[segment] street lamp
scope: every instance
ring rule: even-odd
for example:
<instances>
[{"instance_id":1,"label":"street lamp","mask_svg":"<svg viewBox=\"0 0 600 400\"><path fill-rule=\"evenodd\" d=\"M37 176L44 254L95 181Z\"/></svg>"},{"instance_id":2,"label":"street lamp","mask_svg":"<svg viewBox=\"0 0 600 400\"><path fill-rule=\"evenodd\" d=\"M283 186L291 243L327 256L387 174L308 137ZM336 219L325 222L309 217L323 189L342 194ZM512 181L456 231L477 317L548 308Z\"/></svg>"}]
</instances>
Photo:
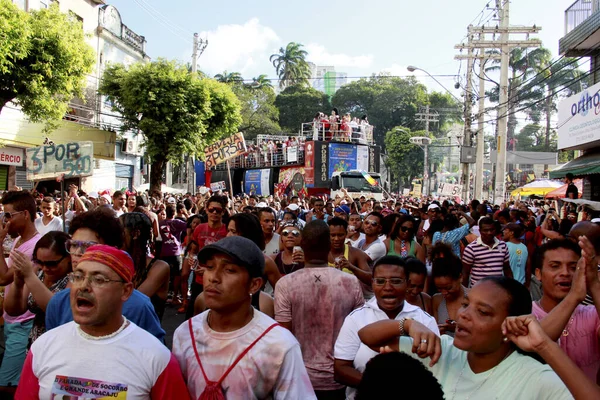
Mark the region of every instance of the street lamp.
<instances>
[{"instance_id":1,"label":"street lamp","mask_svg":"<svg viewBox=\"0 0 600 400\"><path fill-rule=\"evenodd\" d=\"M427 137L411 137L410 142L420 147L424 150L424 166L423 177L422 194L426 196L429 188L428 165L428 146L431 142L431 139ZM427 184L426 182L427 179Z\"/></svg>"},{"instance_id":2,"label":"street lamp","mask_svg":"<svg viewBox=\"0 0 600 400\"><path fill-rule=\"evenodd\" d=\"M406 69L410 72L414 72L417 70L421 71L425 73L430 77L444 89L456 100L460 103L463 101L459 99L449 90L431 74L425 70L411 65L409 65Z\"/></svg>"}]
</instances>

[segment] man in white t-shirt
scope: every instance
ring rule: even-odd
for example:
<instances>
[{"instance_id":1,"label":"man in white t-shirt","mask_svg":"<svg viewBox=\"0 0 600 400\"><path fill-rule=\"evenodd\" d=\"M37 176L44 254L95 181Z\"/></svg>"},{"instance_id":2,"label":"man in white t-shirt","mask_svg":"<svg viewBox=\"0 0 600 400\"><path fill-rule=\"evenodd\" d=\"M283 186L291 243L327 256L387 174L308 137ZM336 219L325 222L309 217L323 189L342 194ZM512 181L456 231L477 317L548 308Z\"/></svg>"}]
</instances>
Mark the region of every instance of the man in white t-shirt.
<instances>
[{"instance_id":1,"label":"man in white t-shirt","mask_svg":"<svg viewBox=\"0 0 600 400\"><path fill-rule=\"evenodd\" d=\"M107 245L96 245L88 248L79 261L71 277L72 286L70 299L74 320L47 332L34 342L27 356L15 399L32 399L87 398L160 399L187 400L189 396L178 363L166 347L153 336L125 318L122 314L123 304L134 291L132 281L134 273L133 261L126 252Z\"/></svg>"},{"instance_id":2,"label":"man in white t-shirt","mask_svg":"<svg viewBox=\"0 0 600 400\"><path fill-rule=\"evenodd\" d=\"M56 204L52 197L44 197L41 204L42 217L38 218L34 221L36 229L42 236L51 231L63 231L63 226L62 219L54 215L54 211Z\"/></svg>"},{"instance_id":3,"label":"man in white t-shirt","mask_svg":"<svg viewBox=\"0 0 600 400\"><path fill-rule=\"evenodd\" d=\"M384 256L373 266L373 290L376 296L365 303L363 307L355 310L346 317L336 341L334 352L335 361L334 366L336 380L348 386L346 390L346 399L354 399L356 394L356 387L359 383L368 361L378 354L361 342L357 332L367 325L381 320L394 319L399 321L403 318L417 320L439 336L438 325L433 317L416 306L409 304L405 299L407 287L407 274L405 261L396 256Z\"/></svg>"},{"instance_id":4,"label":"man in white t-shirt","mask_svg":"<svg viewBox=\"0 0 600 400\"><path fill-rule=\"evenodd\" d=\"M237 236L231 236L204 247L198 254L198 261L205 265L204 280L204 300L208 310L184 322L174 333L173 352L181 367L192 399L222 390L228 399L316 399L303 362L299 344L292 334L266 315L251 306L251 296L259 291L263 283L265 258L260 249L249 239Z\"/></svg>"},{"instance_id":5,"label":"man in white t-shirt","mask_svg":"<svg viewBox=\"0 0 600 400\"><path fill-rule=\"evenodd\" d=\"M270 256L278 254L280 250L280 235L275 232L276 224L276 217L275 213L273 209L269 207L260 207L258 210L258 215L263 232L265 240L265 248L263 251L264 255Z\"/></svg>"},{"instance_id":6,"label":"man in white t-shirt","mask_svg":"<svg viewBox=\"0 0 600 400\"><path fill-rule=\"evenodd\" d=\"M116 214L116 217L120 217L125 211L125 205L126 197L125 195L122 191L119 190L115 191L112 197L112 201L113 203L112 207Z\"/></svg>"},{"instance_id":7,"label":"man in white t-shirt","mask_svg":"<svg viewBox=\"0 0 600 400\"><path fill-rule=\"evenodd\" d=\"M365 238L357 243L356 247L364 251L369 256L371 264L374 264L377 260L385 255L387 251L384 242L378 237L381 236L383 217L379 212L372 212L368 214L363 223L363 230L365 234Z\"/></svg>"}]
</instances>

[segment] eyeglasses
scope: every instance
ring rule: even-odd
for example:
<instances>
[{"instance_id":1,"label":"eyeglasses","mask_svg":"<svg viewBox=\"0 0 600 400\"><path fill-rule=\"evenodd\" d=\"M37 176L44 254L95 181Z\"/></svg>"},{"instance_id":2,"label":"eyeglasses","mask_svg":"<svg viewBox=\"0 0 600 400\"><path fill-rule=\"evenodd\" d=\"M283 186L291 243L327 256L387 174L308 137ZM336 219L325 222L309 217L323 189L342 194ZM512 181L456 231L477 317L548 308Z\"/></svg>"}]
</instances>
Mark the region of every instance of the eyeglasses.
<instances>
[{"instance_id":1,"label":"eyeglasses","mask_svg":"<svg viewBox=\"0 0 600 400\"><path fill-rule=\"evenodd\" d=\"M400 228L402 232L405 232L412 231L413 228L408 227L404 226L401 226Z\"/></svg>"},{"instance_id":2,"label":"eyeglasses","mask_svg":"<svg viewBox=\"0 0 600 400\"><path fill-rule=\"evenodd\" d=\"M70 254L81 255L90 247L99 243L92 241L81 241L68 239L65 244L66 251Z\"/></svg>"},{"instance_id":3,"label":"eyeglasses","mask_svg":"<svg viewBox=\"0 0 600 400\"><path fill-rule=\"evenodd\" d=\"M296 230L283 230L281 234L282 234L282 236L286 237L291 234L291 235L295 237L299 237L300 236L300 232Z\"/></svg>"},{"instance_id":4,"label":"eyeglasses","mask_svg":"<svg viewBox=\"0 0 600 400\"><path fill-rule=\"evenodd\" d=\"M365 220L364 223L370 225L374 227L378 225L379 225L379 223L375 221L369 220Z\"/></svg>"},{"instance_id":5,"label":"eyeglasses","mask_svg":"<svg viewBox=\"0 0 600 400\"><path fill-rule=\"evenodd\" d=\"M75 272L68 275L70 282L75 284L80 285L87 281L92 287L99 288L103 287L110 282L125 283L125 281L121 280L112 280L100 274L88 275L87 276L83 274Z\"/></svg>"},{"instance_id":6,"label":"eyeglasses","mask_svg":"<svg viewBox=\"0 0 600 400\"><path fill-rule=\"evenodd\" d=\"M400 278L374 278L373 280L373 284L377 286L383 286L389 281L392 286L399 286L403 285L406 281L406 279Z\"/></svg>"},{"instance_id":7,"label":"eyeglasses","mask_svg":"<svg viewBox=\"0 0 600 400\"><path fill-rule=\"evenodd\" d=\"M9 220L7 219L11 219L14 216L18 214L24 213L24 211L17 211L15 212L6 212L3 214L3 218Z\"/></svg>"},{"instance_id":8,"label":"eyeglasses","mask_svg":"<svg viewBox=\"0 0 600 400\"><path fill-rule=\"evenodd\" d=\"M50 261L43 261L35 259L34 258L33 263L38 265L42 267L50 268L54 268L58 266L68 255L65 255L58 260Z\"/></svg>"},{"instance_id":9,"label":"eyeglasses","mask_svg":"<svg viewBox=\"0 0 600 400\"><path fill-rule=\"evenodd\" d=\"M209 213L218 213L218 214L222 213L223 209L222 208L218 208L214 207L216 208L208 208L207 211Z\"/></svg>"}]
</instances>

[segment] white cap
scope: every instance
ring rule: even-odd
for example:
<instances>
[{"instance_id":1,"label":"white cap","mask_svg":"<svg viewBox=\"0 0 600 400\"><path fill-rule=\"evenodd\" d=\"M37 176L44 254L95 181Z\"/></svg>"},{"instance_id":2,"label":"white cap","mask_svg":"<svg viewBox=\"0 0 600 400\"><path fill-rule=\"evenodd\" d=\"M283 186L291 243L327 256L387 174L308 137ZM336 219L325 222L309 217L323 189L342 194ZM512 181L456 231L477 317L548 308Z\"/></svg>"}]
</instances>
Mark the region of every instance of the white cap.
<instances>
[{"instance_id":1,"label":"white cap","mask_svg":"<svg viewBox=\"0 0 600 400\"><path fill-rule=\"evenodd\" d=\"M600 223L600 218L595 218L591 220L591 222L596 224Z\"/></svg>"},{"instance_id":2,"label":"white cap","mask_svg":"<svg viewBox=\"0 0 600 400\"><path fill-rule=\"evenodd\" d=\"M255 206L258 208L264 208L268 207L268 204L264 202L260 202Z\"/></svg>"},{"instance_id":3,"label":"white cap","mask_svg":"<svg viewBox=\"0 0 600 400\"><path fill-rule=\"evenodd\" d=\"M90 192L88 194L89 199L90 198L95 198L97 199L99 197L98 192L94 191Z\"/></svg>"},{"instance_id":4,"label":"white cap","mask_svg":"<svg viewBox=\"0 0 600 400\"><path fill-rule=\"evenodd\" d=\"M434 209L438 209L440 208L438 204L432 203L434 204L430 204L427 209L428 211Z\"/></svg>"},{"instance_id":5,"label":"white cap","mask_svg":"<svg viewBox=\"0 0 600 400\"><path fill-rule=\"evenodd\" d=\"M297 204L293 203L287 206L287 209L291 211L295 211L299 209L299 206Z\"/></svg>"},{"instance_id":6,"label":"white cap","mask_svg":"<svg viewBox=\"0 0 600 400\"><path fill-rule=\"evenodd\" d=\"M112 200L110 195L106 194L102 194L104 195L100 196L108 201L108 203L111 203Z\"/></svg>"},{"instance_id":7,"label":"white cap","mask_svg":"<svg viewBox=\"0 0 600 400\"><path fill-rule=\"evenodd\" d=\"M168 204L176 204L176 199L173 197L169 197L167 201Z\"/></svg>"}]
</instances>

